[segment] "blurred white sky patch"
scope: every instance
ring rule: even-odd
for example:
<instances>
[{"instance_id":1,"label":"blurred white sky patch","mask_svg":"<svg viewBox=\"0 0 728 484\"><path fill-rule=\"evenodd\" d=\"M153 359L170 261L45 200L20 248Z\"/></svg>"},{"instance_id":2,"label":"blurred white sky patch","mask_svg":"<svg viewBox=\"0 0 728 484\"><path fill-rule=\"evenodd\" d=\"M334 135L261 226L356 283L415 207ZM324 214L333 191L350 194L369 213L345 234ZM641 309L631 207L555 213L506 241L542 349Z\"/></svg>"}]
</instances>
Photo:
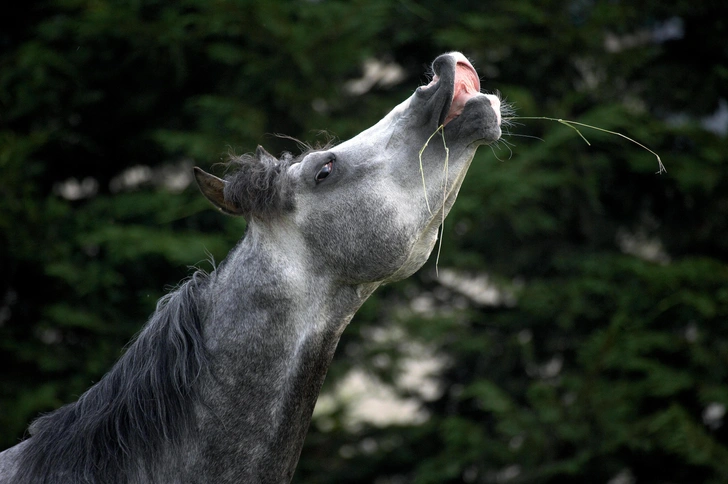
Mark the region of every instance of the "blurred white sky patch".
<instances>
[{"instance_id":1,"label":"blurred white sky patch","mask_svg":"<svg viewBox=\"0 0 728 484\"><path fill-rule=\"evenodd\" d=\"M671 260L661 241L655 237L649 237L644 231L630 232L625 228L621 228L617 231L616 238L617 244L622 252L645 260L662 264L667 264Z\"/></svg>"},{"instance_id":2,"label":"blurred white sky patch","mask_svg":"<svg viewBox=\"0 0 728 484\"><path fill-rule=\"evenodd\" d=\"M604 42L604 47L607 52L614 53L652 43L659 44L671 40L680 39L684 37L684 21L678 17L673 17L657 24L650 28L646 28L627 34L620 35L610 32L605 35Z\"/></svg>"},{"instance_id":3,"label":"blurred white sky patch","mask_svg":"<svg viewBox=\"0 0 728 484\"><path fill-rule=\"evenodd\" d=\"M110 190L115 193L117 192L137 189L143 184L151 182L153 175L152 170L149 166L143 165L138 165L126 169L110 181Z\"/></svg>"},{"instance_id":4,"label":"blurred white sky patch","mask_svg":"<svg viewBox=\"0 0 728 484\"><path fill-rule=\"evenodd\" d=\"M361 424L370 424L381 427L394 424L418 424L427 420L429 415L417 399L399 397L393 387L384 384L362 370L358 369L349 373L337 386L334 392L320 395L314 411L314 418L319 424L323 420L323 426L326 427L324 416L332 413L342 405L345 409L346 426L353 430L357 429Z\"/></svg>"},{"instance_id":5,"label":"blurred white sky patch","mask_svg":"<svg viewBox=\"0 0 728 484\"><path fill-rule=\"evenodd\" d=\"M398 354L404 355L400 360L394 386L382 382L374 375L360 368L355 368L331 391L320 396L314 411L314 421L323 431L332 424L327 416L340 409L344 411L344 424L353 432L363 424L382 426L397 424L418 424L428 420L429 414L421 403L438 398L442 393L439 375L447 363L446 358L435 353L433 349L413 340L399 327L394 325L389 327L366 328L361 333L375 345L396 345Z\"/></svg>"},{"instance_id":6,"label":"blurred white sky patch","mask_svg":"<svg viewBox=\"0 0 728 484\"><path fill-rule=\"evenodd\" d=\"M607 484L635 484L636 480L631 470L627 468L623 469L608 481L607 480Z\"/></svg>"},{"instance_id":7,"label":"blurred white sky patch","mask_svg":"<svg viewBox=\"0 0 728 484\"><path fill-rule=\"evenodd\" d=\"M91 177L87 177L82 180L78 180L77 178L70 178L62 182L54 184L53 192L64 199L73 201L87 198L91 198L97 194L99 185L97 180Z\"/></svg>"},{"instance_id":8,"label":"blurred white sky patch","mask_svg":"<svg viewBox=\"0 0 728 484\"><path fill-rule=\"evenodd\" d=\"M145 165L137 165L125 169L110 181L109 188L112 193L135 190L146 184L150 184L156 187L160 187L173 192L180 192L187 188L193 181L192 160L185 159L173 164L168 164L153 168ZM77 178L70 178L62 182L56 183L53 188L53 192L64 199L72 201L95 197L99 190L99 183L95 178L86 177L81 180Z\"/></svg>"},{"instance_id":9,"label":"blurred white sky patch","mask_svg":"<svg viewBox=\"0 0 728 484\"><path fill-rule=\"evenodd\" d=\"M345 83L344 88L348 94L357 96L364 94L377 85L386 88L395 85L404 80L405 76L405 71L401 66L393 62L387 62L377 59L371 58L364 61L362 68L364 74L360 78L351 80Z\"/></svg>"},{"instance_id":10,"label":"blurred white sky patch","mask_svg":"<svg viewBox=\"0 0 728 484\"><path fill-rule=\"evenodd\" d=\"M662 22L657 23L652 27L625 34L616 34L609 31L604 37L604 50L609 53L616 53L650 44L660 44L672 40L678 40L683 38L685 34L684 21L678 17L672 17ZM714 113L700 119L700 123L704 129L724 138L728 133L728 100L720 99ZM678 126L686 123L691 118L684 113L676 113L667 122ZM594 74L591 70L583 69L583 66L577 65L590 75L585 78L594 82Z\"/></svg>"},{"instance_id":11,"label":"blurred white sky patch","mask_svg":"<svg viewBox=\"0 0 728 484\"><path fill-rule=\"evenodd\" d=\"M505 288L493 282L487 273L470 274L452 269L442 268L439 272L439 276L437 280L440 284L466 297L473 302L479 305L486 306L514 306L516 302L514 294Z\"/></svg>"},{"instance_id":12,"label":"blurred white sky patch","mask_svg":"<svg viewBox=\"0 0 728 484\"><path fill-rule=\"evenodd\" d=\"M447 357L437 353L435 349L412 339L406 330L393 321L388 326L361 328L365 346L370 343L373 347L393 349L400 357L397 368L392 368L392 361L385 352L372 358L372 365L386 371L392 371L396 376L393 386L381 381L374 375L360 368L355 368L331 391L320 396L314 412L314 422L322 431L334 425L328 416L339 410L344 411L344 425L355 431L363 424L382 426L397 424L417 424L427 420L430 416L421 403L439 398L444 391L439 376L448 365ZM401 311L423 315L432 314L456 314L457 309L464 309L471 305L490 306L511 306L516 304L516 298L512 291L497 284L485 273L469 273L447 268L440 268L438 277L432 277L440 286L431 291L412 294L408 301L392 313L396 314Z\"/></svg>"},{"instance_id":13,"label":"blurred white sky patch","mask_svg":"<svg viewBox=\"0 0 728 484\"><path fill-rule=\"evenodd\" d=\"M158 187L162 187L170 191L176 192L180 192L187 188L193 180L192 168L194 163L189 159L185 159L176 163L163 165L159 167L154 168L144 165L139 165L128 168L112 179L110 183L110 189L112 193L117 193L123 191L135 190L145 184L152 184Z\"/></svg>"},{"instance_id":14,"label":"blurred white sky patch","mask_svg":"<svg viewBox=\"0 0 728 484\"><path fill-rule=\"evenodd\" d=\"M714 112L710 115L699 118L697 120L702 128L718 136L725 137L728 135L728 101L723 98L719 99ZM683 111L678 113L671 113L666 119L667 124L674 127L683 127L696 119Z\"/></svg>"},{"instance_id":15,"label":"blurred white sky patch","mask_svg":"<svg viewBox=\"0 0 728 484\"><path fill-rule=\"evenodd\" d=\"M705 407L702 417L704 424L714 430L717 429L723 425L723 420L725 416L726 412L726 406L721 403L717 402L713 402Z\"/></svg>"},{"instance_id":16,"label":"blurred white sky patch","mask_svg":"<svg viewBox=\"0 0 728 484\"><path fill-rule=\"evenodd\" d=\"M719 136L725 137L728 133L728 100L721 98L719 101L717 109L712 115L702 118L701 121L703 128Z\"/></svg>"}]
</instances>

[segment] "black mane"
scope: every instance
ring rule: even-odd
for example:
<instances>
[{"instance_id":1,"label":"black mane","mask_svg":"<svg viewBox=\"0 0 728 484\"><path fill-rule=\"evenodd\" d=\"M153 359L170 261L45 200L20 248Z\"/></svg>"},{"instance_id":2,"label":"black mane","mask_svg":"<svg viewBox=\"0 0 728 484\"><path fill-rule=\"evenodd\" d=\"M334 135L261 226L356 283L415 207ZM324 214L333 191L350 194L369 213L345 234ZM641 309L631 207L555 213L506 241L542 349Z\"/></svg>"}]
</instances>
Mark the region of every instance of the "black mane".
<instances>
[{"instance_id":1,"label":"black mane","mask_svg":"<svg viewBox=\"0 0 728 484\"><path fill-rule=\"evenodd\" d=\"M328 149L334 144L333 140L329 140L324 144L311 146L297 140L290 138L298 143L303 150L302 154L295 156L287 152L283 153L279 159L259 147L254 154L231 155L226 167L231 173L224 178L228 182L225 188L224 196L227 201L240 208L246 217L251 216L266 220L294 209L293 187L290 179L287 175L287 168L291 165L299 162L309 153Z\"/></svg>"},{"instance_id":2,"label":"black mane","mask_svg":"<svg viewBox=\"0 0 728 484\"><path fill-rule=\"evenodd\" d=\"M285 169L297 160L287 153L279 160L271 156L265 156L261 157L248 154L232 157L228 163L228 167L233 169L232 173L226 177L225 199L241 209L245 215L266 219L293 209L293 194Z\"/></svg>"},{"instance_id":3,"label":"black mane","mask_svg":"<svg viewBox=\"0 0 728 484\"><path fill-rule=\"evenodd\" d=\"M153 466L159 460L166 445L179 443L190 429L194 402L199 399L195 383L201 372L206 371L208 358L203 342L201 327L199 295L211 277L199 270L175 291L160 299L155 312L125 353L107 374L76 401L38 419L30 427L31 437L20 459L16 481L24 483L115 483L128 482L136 476L144 476L148 482L156 482Z\"/></svg>"}]
</instances>

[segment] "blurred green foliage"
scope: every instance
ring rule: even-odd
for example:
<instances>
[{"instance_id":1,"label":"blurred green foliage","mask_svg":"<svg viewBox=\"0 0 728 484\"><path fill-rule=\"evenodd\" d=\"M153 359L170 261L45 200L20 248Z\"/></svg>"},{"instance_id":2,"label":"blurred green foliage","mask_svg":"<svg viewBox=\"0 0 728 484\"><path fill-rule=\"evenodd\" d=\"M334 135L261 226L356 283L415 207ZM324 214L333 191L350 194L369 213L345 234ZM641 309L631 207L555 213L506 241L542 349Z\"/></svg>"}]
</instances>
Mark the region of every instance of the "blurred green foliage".
<instances>
[{"instance_id":1,"label":"blurred green foliage","mask_svg":"<svg viewBox=\"0 0 728 484\"><path fill-rule=\"evenodd\" d=\"M244 222L214 213L185 177L193 163L211 169L231 152L252 151L258 143L275 153L298 148L277 132L315 143L322 129L343 140L371 125L423 82L426 64L444 51L460 50L473 60L486 90L497 90L523 115L573 119L626 134L659 152L669 172L658 177L655 157L620 138L585 129L589 147L570 128L548 121L515 121L498 145L480 149L445 228L439 267L465 277L484 275L502 297L487 304L434 276L434 260L411 279L380 289L365 305L345 332L324 390L329 393L351 368L362 368L406 397L418 399L429 418L411 424L347 426L345 407L314 420L295 480L301 483L367 482L716 483L728 481L728 175L727 165L728 6L722 2L651 2L495 0L216 1L49 0L17 4L0 24L0 447L12 446L35 416L73 400L102 376L155 307L156 300L197 266L210 269L209 259L221 260L244 232ZM398 343L369 337L373 330L399 328L405 340L421 344L446 361L438 377L440 391L429 399L395 384L405 365ZM361 77L366 59L399 64L404 75L394 85L373 84L364 94L352 94L346 83ZM428 301L428 311L417 310L415 299Z\"/></svg>"}]
</instances>

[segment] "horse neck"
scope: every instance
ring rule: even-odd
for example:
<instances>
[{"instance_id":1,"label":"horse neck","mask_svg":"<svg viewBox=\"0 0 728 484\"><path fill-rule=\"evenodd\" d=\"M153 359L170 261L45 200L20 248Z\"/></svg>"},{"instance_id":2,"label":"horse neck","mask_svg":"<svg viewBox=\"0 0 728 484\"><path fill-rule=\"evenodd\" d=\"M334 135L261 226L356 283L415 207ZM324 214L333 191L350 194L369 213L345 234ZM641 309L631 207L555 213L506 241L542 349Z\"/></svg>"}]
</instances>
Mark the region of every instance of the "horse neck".
<instances>
[{"instance_id":1,"label":"horse neck","mask_svg":"<svg viewBox=\"0 0 728 484\"><path fill-rule=\"evenodd\" d=\"M307 265L302 245L296 245L295 238L275 238L277 244L270 244L271 230L251 225L247 235L219 269L209 289L209 306L203 325L212 367L202 391L203 403L198 409L201 438L197 451L202 469L193 469L195 473L203 472L210 482L289 482L297 463L314 406L342 331L374 287L367 288L339 285Z\"/></svg>"}]
</instances>

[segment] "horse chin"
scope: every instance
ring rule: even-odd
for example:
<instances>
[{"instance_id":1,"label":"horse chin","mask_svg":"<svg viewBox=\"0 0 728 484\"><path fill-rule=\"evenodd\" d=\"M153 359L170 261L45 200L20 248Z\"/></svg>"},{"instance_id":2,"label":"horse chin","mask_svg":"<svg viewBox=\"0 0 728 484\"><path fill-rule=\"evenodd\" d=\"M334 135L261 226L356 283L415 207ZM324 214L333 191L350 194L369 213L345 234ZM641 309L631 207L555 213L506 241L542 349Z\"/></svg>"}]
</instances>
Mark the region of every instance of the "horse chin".
<instances>
[{"instance_id":1,"label":"horse chin","mask_svg":"<svg viewBox=\"0 0 728 484\"><path fill-rule=\"evenodd\" d=\"M391 275L381 282L386 283L395 282L409 277L423 267L429 258L436 244L438 237L438 226L432 226L430 225L415 242L411 248L408 256L403 264Z\"/></svg>"}]
</instances>

